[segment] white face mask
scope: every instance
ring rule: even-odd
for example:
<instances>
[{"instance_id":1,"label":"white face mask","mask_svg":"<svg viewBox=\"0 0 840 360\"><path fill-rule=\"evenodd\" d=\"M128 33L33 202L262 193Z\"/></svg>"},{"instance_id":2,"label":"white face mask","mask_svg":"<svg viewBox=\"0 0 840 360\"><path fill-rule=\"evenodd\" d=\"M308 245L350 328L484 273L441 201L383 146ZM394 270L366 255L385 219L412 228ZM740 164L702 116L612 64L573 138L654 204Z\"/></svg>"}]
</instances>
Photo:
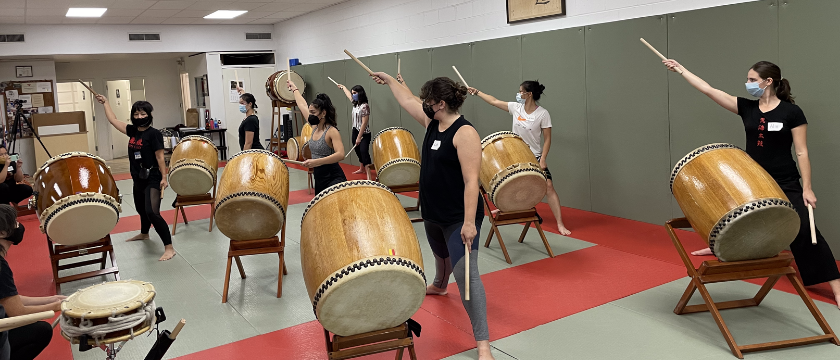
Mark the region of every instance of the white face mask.
<instances>
[{"instance_id":1,"label":"white face mask","mask_svg":"<svg viewBox=\"0 0 840 360\"><path fill-rule=\"evenodd\" d=\"M522 98L521 93L516 93L516 98L517 102L521 104L525 104L526 103L526 99Z\"/></svg>"}]
</instances>

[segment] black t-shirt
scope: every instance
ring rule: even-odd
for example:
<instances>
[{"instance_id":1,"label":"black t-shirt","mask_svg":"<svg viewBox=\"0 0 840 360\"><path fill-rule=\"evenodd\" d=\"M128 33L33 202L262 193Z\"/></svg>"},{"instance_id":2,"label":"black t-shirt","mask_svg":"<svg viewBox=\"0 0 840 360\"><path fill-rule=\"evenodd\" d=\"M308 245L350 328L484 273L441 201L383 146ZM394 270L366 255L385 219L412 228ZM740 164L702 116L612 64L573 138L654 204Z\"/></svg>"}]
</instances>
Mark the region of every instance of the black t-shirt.
<instances>
[{"instance_id":1,"label":"black t-shirt","mask_svg":"<svg viewBox=\"0 0 840 360\"><path fill-rule=\"evenodd\" d=\"M0 299L2 299L13 296L18 295L18 292L15 284L13 275L12 271L4 257L0 256Z\"/></svg>"},{"instance_id":2,"label":"black t-shirt","mask_svg":"<svg viewBox=\"0 0 840 360\"><path fill-rule=\"evenodd\" d=\"M130 162L130 172L133 177L137 176L141 167L148 169L153 169L159 172L157 160L155 156L156 151L164 149L163 141L163 137L160 131L152 127L150 127L143 131L138 131L136 126L128 124L126 128L126 133L129 137L128 150L128 154Z\"/></svg>"},{"instance_id":3,"label":"black t-shirt","mask_svg":"<svg viewBox=\"0 0 840 360\"><path fill-rule=\"evenodd\" d=\"M776 108L765 113L760 112L758 100L751 100L739 97L737 100L738 112L743 121L746 134L746 152L768 172L776 181L783 180L799 179L800 175L791 151L793 140L791 129L807 123L804 113L797 105L782 101Z\"/></svg>"},{"instance_id":4,"label":"black t-shirt","mask_svg":"<svg viewBox=\"0 0 840 360\"><path fill-rule=\"evenodd\" d=\"M459 158L453 143L454 136L461 126L473 126L462 116L443 132L438 131L439 120L432 120L427 127L423 143L420 182L419 180L421 211L423 219L445 226L449 226L464 221L465 208L464 201L465 186ZM479 193L475 217L477 225L484 216L484 206Z\"/></svg>"},{"instance_id":5,"label":"black t-shirt","mask_svg":"<svg viewBox=\"0 0 840 360\"><path fill-rule=\"evenodd\" d=\"M239 135L239 141L240 149L244 151L245 137L245 132L249 131L254 133L252 145L251 149L264 149L259 139L259 118L255 115L250 115L244 119L241 123L238 131Z\"/></svg>"},{"instance_id":6,"label":"black t-shirt","mask_svg":"<svg viewBox=\"0 0 840 360\"><path fill-rule=\"evenodd\" d=\"M9 185L14 185L17 183L15 179L16 167L16 162L12 160L7 168L7 174L6 178L3 182ZM5 164L0 164L1 167Z\"/></svg>"}]
</instances>

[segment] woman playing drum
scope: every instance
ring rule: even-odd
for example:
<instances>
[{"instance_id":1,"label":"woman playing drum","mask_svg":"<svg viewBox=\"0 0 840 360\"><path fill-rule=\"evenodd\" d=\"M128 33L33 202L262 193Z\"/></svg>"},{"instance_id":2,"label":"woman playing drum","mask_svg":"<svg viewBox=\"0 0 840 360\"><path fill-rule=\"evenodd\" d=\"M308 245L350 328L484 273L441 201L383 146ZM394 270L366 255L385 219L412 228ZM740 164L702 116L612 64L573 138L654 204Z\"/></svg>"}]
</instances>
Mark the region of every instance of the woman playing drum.
<instances>
[{"instance_id":1,"label":"woman playing drum","mask_svg":"<svg viewBox=\"0 0 840 360\"><path fill-rule=\"evenodd\" d=\"M245 114L246 118L242 121L238 130L240 149L243 151L253 149L264 149L259 140L259 119L256 115L257 104L253 94L247 93L241 87L237 87L240 94L239 107L240 112Z\"/></svg>"},{"instance_id":2,"label":"woman playing drum","mask_svg":"<svg viewBox=\"0 0 840 360\"><path fill-rule=\"evenodd\" d=\"M130 137L128 147L130 171L133 182L133 190L134 204L141 220L141 233L126 241L145 240L150 239L149 234L150 226L154 226L165 247L164 254L158 259L162 261L169 260L176 255L167 223L160 215L161 194L168 185L164 155L163 137L160 131L152 127L152 105L146 101L137 101L132 105L131 114L131 124L118 120L105 96L97 94L96 99L104 106L107 119L116 129Z\"/></svg>"},{"instance_id":3,"label":"woman playing drum","mask_svg":"<svg viewBox=\"0 0 840 360\"><path fill-rule=\"evenodd\" d=\"M546 175L547 190L546 194L549 206L556 218L558 229L561 235L570 235L571 233L564 225L561 214L561 209L559 197L554 189L551 174L547 167L547 158L551 144L551 119L547 110L537 104L546 87L537 81L525 81L519 86L519 91L516 95L517 102L505 102L474 88L469 88L470 93L478 96L488 103L502 110L508 111L513 117L512 131L521 137L528 145L538 160L540 167ZM544 141L540 144L540 134L544 137Z\"/></svg>"},{"instance_id":4,"label":"woman playing drum","mask_svg":"<svg viewBox=\"0 0 840 360\"><path fill-rule=\"evenodd\" d=\"M816 230L817 244L812 244L807 203L816 208L816 198L811 186L811 167L806 143L807 122L803 112L794 102L788 80L782 77L780 68L773 63L762 61L755 64L748 70L746 87L748 92L759 100L735 97L713 87L680 65L676 60L663 60L669 70L676 72L681 68L683 77L693 86L724 108L741 116L746 132L746 152L772 176L784 192L800 216L800 229L790 248L796 260L804 285L809 286L829 281L837 302L840 308L840 274L829 246L821 234ZM799 170L791 154L792 143L795 149L799 165ZM705 249L691 253L695 255L709 255L712 251ZM800 185L800 169L802 182Z\"/></svg>"},{"instance_id":5,"label":"woman playing drum","mask_svg":"<svg viewBox=\"0 0 840 360\"><path fill-rule=\"evenodd\" d=\"M339 84L338 86L353 103L352 118L353 123L352 138L356 146L355 151L360 163L360 168L354 174L366 173L368 181L371 179L370 169L372 165L371 157L369 151L370 149L371 135L369 123L370 113L370 108L365 90L361 85L355 85L349 90L343 85Z\"/></svg>"},{"instance_id":6,"label":"woman playing drum","mask_svg":"<svg viewBox=\"0 0 840 360\"><path fill-rule=\"evenodd\" d=\"M471 321L480 359L493 359L489 344L489 333L486 315L486 301L485 292L478 271L478 243L474 241L478 236L484 213L484 208L479 195L479 172L481 161L481 145L477 130L458 112L467 95L467 88L443 76L429 81L422 86L420 96L422 103L417 101L411 91L387 73L373 73L375 82L389 85L399 104L426 129L421 152L422 159L419 186L421 208L427 239L435 255L436 271L434 282L427 287L427 294L445 295L450 274L454 273L464 306ZM471 278L465 279L465 243L471 248L469 261ZM464 301L465 281L470 281L470 301Z\"/></svg>"},{"instance_id":7,"label":"woman playing drum","mask_svg":"<svg viewBox=\"0 0 840 360\"><path fill-rule=\"evenodd\" d=\"M345 156L343 144L337 129L336 112L328 95L322 93L317 95L311 106L307 103L294 83L289 80L286 84L292 89L299 109L309 109L308 123L314 128L311 139L308 143L313 159L304 160L303 166L314 169L315 194L333 185L346 181L346 177L339 163Z\"/></svg>"}]
</instances>

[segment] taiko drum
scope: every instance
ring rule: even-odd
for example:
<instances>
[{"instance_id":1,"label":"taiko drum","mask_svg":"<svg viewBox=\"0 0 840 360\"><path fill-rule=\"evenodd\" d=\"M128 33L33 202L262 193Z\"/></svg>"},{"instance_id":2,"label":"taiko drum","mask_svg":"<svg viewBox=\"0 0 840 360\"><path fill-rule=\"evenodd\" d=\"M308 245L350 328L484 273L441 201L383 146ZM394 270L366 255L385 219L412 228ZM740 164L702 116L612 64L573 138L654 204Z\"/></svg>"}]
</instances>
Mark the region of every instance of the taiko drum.
<instances>
[{"instance_id":1,"label":"taiko drum","mask_svg":"<svg viewBox=\"0 0 840 360\"><path fill-rule=\"evenodd\" d=\"M377 174L379 182L388 186L410 185L418 183L420 175L420 154L413 136L409 130L401 127L391 127L380 131L371 141L371 155Z\"/></svg>"},{"instance_id":2,"label":"taiko drum","mask_svg":"<svg viewBox=\"0 0 840 360\"><path fill-rule=\"evenodd\" d=\"M269 76L266 82L266 93L269 98L274 101L281 101L287 103L295 103L294 93L287 88L286 84L287 78L287 70L281 70ZM301 95L303 95L306 87L303 79L300 75L293 71L291 71L291 79L299 89Z\"/></svg>"},{"instance_id":3,"label":"taiko drum","mask_svg":"<svg viewBox=\"0 0 840 360\"><path fill-rule=\"evenodd\" d=\"M533 208L542 200L546 193L546 178L529 147L522 138L512 132L503 131L492 134L482 139L482 160L479 181L496 207L506 212L527 210Z\"/></svg>"},{"instance_id":4,"label":"taiko drum","mask_svg":"<svg viewBox=\"0 0 840 360\"><path fill-rule=\"evenodd\" d=\"M179 195L202 195L208 193L215 184L218 167L218 150L211 140L202 136L188 136L181 139L174 149L170 160L169 183L173 190Z\"/></svg>"}]
</instances>

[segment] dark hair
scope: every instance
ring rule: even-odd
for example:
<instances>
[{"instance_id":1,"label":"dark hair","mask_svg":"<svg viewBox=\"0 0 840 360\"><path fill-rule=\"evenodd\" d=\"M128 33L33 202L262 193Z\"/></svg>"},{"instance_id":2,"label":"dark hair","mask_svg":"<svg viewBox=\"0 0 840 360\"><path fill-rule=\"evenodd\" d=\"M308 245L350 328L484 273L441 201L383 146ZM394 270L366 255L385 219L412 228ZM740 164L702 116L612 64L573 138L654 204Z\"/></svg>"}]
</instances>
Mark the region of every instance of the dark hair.
<instances>
[{"instance_id":1,"label":"dark hair","mask_svg":"<svg viewBox=\"0 0 840 360\"><path fill-rule=\"evenodd\" d=\"M244 100L246 103L250 103L256 114L256 110L258 107L256 103L255 97L250 93L242 93L244 94L240 95L240 99Z\"/></svg>"},{"instance_id":2,"label":"dark hair","mask_svg":"<svg viewBox=\"0 0 840 360\"><path fill-rule=\"evenodd\" d=\"M791 94L791 88L788 80L782 77L780 67L771 62L765 61L760 61L751 67L751 69L757 72L760 78L765 79L773 79L775 94L780 100L795 104L794 98Z\"/></svg>"},{"instance_id":3,"label":"dark hair","mask_svg":"<svg viewBox=\"0 0 840 360\"><path fill-rule=\"evenodd\" d=\"M465 101L467 94L467 88L463 85L454 81L447 77L439 77L432 80L427 81L421 88L419 97L424 101L431 100L435 102L444 101L449 109L453 112L458 111Z\"/></svg>"},{"instance_id":4,"label":"dark hair","mask_svg":"<svg viewBox=\"0 0 840 360\"><path fill-rule=\"evenodd\" d=\"M541 96L545 89L544 85L540 84L538 80L532 81L524 81L520 86L527 92L531 92L535 101L539 101Z\"/></svg>"},{"instance_id":5,"label":"dark hair","mask_svg":"<svg viewBox=\"0 0 840 360\"><path fill-rule=\"evenodd\" d=\"M351 90L357 92L358 96L358 101L353 101L353 105L356 106L362 104L366 104L368 103L368 99L366 93L364 89L361 85L354 85Z\"/></svg>"},{"instance_id":6,"label":"dark hair","mask_svg":"<svg viewBox=\"0 0 840 360\"><path fill-rule=\"evenodd\" d=\"M142 101L140 101L135 102L132 106L130 115L133 119L134 114L138 111L144 111L148 116L152 116L153 108L152 104L147 101L140 100Z\"/></svg>"},{"instance_id":7,"label":"dark hair","mask_svg":"<svg viewBox=\"0 0 840 360\"><path fill-rule=\"evenodd\" d=\"M0 204L0 238L5 238L12 234L16 226L17 213L15 208L14 208L8 204Z\"/></svg>"},{"instance_id":8,"label":"dark hair","mask_svg":"<svg viewBox=\"0 0 840 360\"><path fill-rule=\"evenodd\" d=\"M334 127L337 127L336 116L336 111L328 95L323 93L320 93L316 95L316 98L310 104L320 111L326 111L325 120L326 123Z\"/></svg>"}]
</instances>

